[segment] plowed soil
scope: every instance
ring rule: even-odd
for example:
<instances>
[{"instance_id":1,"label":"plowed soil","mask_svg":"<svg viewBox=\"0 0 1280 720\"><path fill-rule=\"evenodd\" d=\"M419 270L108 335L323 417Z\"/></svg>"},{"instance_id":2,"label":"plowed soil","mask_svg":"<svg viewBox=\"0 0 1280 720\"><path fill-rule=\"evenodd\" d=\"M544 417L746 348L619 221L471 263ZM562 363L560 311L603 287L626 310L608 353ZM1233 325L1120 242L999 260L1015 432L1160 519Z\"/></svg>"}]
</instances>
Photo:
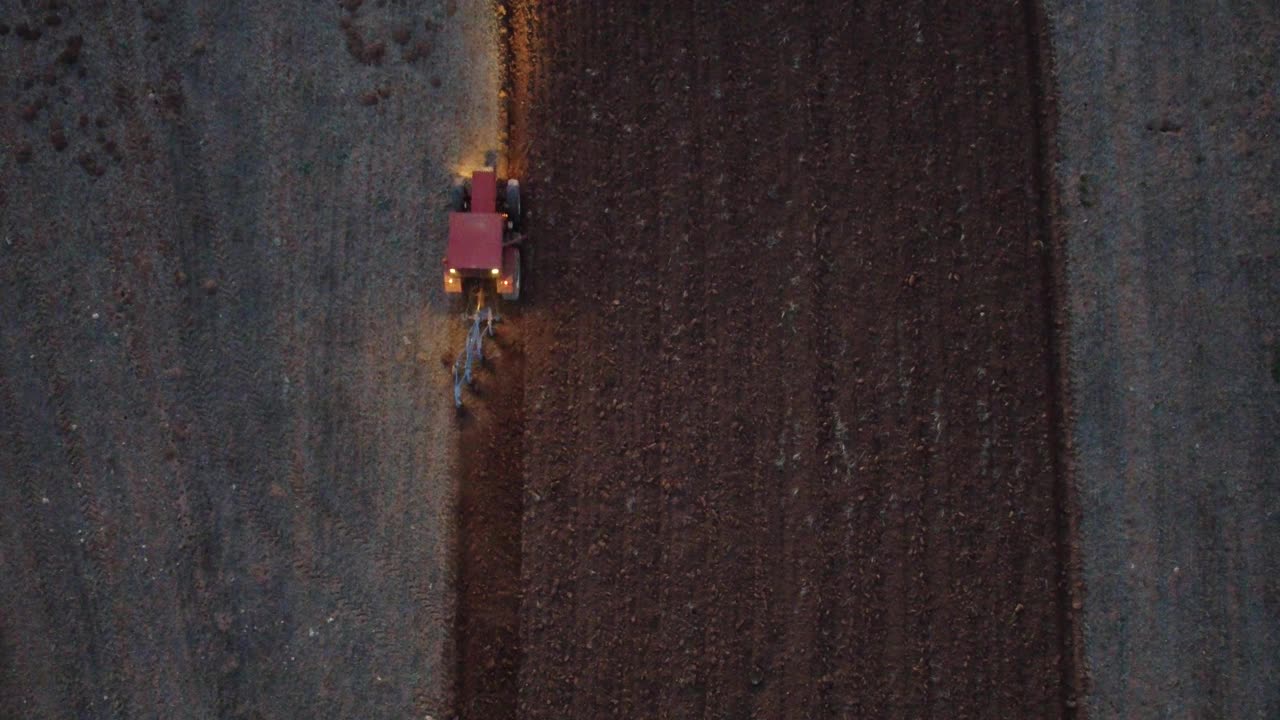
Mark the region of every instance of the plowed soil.
<instances>
[{"instance_id":1,"label":"plowed soil","mask_svg":"<svg viewBox=\"0 0 1280 720\"><path fill-rule=\"evenodd\" d=\"M1023 3L664 2L508 4L514 41L513 149L534 148L526 163L533 252L524 318L522 649L518 715L530 718L685 717L1061 717L1073 714L1075 688L1068 506L1060 458L1054 250L1043 169L1047 94L1040 84L1039 22Z\"/></svg>"}]
</instances>

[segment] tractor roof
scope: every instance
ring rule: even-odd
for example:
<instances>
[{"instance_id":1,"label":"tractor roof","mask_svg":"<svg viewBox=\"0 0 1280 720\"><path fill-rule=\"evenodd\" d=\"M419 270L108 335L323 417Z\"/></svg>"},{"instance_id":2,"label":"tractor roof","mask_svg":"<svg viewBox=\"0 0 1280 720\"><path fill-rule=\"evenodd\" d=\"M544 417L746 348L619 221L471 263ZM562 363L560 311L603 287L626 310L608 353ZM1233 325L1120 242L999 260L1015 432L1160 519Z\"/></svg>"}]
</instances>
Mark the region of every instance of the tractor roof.
<instances>
[{"instance_id":1,"label":"tractor roof","mask_svg":"<svg viewBox=\"0 0 1280 720\"><path fill-rule=\"evenodd\" d=\"M452 212L449 217L449 234L446 260L447 266L461 270L482 270L502 267L502 244L505 219L503 215L495 213Z\"/></svg>"}]
</instances>

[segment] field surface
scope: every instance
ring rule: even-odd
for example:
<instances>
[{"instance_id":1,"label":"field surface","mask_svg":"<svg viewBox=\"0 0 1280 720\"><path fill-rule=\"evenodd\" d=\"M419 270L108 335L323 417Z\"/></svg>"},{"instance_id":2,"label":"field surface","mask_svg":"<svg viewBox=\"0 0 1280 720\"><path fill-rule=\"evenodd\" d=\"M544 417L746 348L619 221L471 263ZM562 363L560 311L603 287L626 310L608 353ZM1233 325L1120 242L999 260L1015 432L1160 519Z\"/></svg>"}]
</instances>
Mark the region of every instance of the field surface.
<instances>
[{"instance_id":1,"label":"field surface","mask_svg":"<svg viewBox=\"0 0 1280 720\"><path fill-rule=\"evenodd\" d=\"M533 10L514 3L514 88L532 99L525 135L535 248L525 316L522 666L517 715L529 718L676 717L1063 717L1075 706L1068 505L1059 468L1059 400L1054 348L1054 258L1045 188L1039 22L1021 3L816 4L773 2L739 5L675 1L628 4L565 3Z\"/></svg>"},{"instance_id":2,"label":"field surface","mask_svg":"<svg viewBox=\"0 0 1280 720\"><path fill-rule=\"evenodd\" d=\"M1280 506L1280 286L1276 86L1280 19L1266 0L1231 4L1007 2L400 1L13 3L0 7L0 718L835 718L1269 718L1280 715L1280 552L1275 515ZM461 304L443 298L438 276L450 182L494 157L524 184L528 234L523 303L509 306L461 415L452 405L446 364L462 343Z\"/></svg>"},{"instance_id":3,"label":"field surface","mask_svg":"<svg viewBox=\"0 0 1280 720\"><path fill-rule=\"evenodd\" d=\"M498 142L498 57L492 8L480 5L284 2L60 3L0 4L0 146L0 717L165 718L446 717L452 702L456 435L440 354L457 347L457 323L440 293L438 272L448 187L457 164L478 163Z\"/></svg>"},{"instance_id":4,"label":"field surface","mask_svg":"<svg viewBox=\"0 0 1280 720\"><path fill-rule=\"evenodd\" d=\"M1221 717L1258 719L1280 717L1280 307L1280 228L1276 188L1280 186L1280 110L1280 10L1274 2L1165 4L1124 2L1088 5L1055 2L1052 9L1061 103L1059 180L1069 273L1076 479L1082 512L1081 541L1087 587L1083 628L1091 685L1088 708L1093 718Z\"/></svg>"}]
</instances>

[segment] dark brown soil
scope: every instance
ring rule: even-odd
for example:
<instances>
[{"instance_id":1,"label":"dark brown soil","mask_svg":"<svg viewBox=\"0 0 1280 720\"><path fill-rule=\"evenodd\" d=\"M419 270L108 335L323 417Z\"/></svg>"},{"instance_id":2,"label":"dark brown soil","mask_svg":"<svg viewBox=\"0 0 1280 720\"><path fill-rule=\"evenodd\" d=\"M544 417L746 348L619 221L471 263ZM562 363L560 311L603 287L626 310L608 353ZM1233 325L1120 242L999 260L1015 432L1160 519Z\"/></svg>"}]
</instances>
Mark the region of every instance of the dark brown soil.
<instances>
[{"instance_id":1,"label":"dark brown soil","mask_svg":"<svg viewBox=\"0 0 1280 720\"><path fill-rule=\"evenodd\" d=\"M458 595L455 627L456 659L455 689L456 715L464 720L499 720L510 717L516 703L521 658L519 636L522 495L523 463L523 406L524 360L518 307L507 305L501 309L505 321L493 341L486 343L486 363L479 369L466 406L458 418L460 432L456 586Z\"/></svg>"},{"instance_id":2,"label":"dark brown soil","mask_svg":"<svg viewBox=\"0 0 1280 720\"><path fill-rule=\"evenodd\" d=\"M676 717L1061 717L1073 715L1075 687L1065 481L1060 473L1053 256L1047 216L1037 24L1022 3L750 3L667 2L509 5L515 36L512 148L532 147L526 179L534 246L525 314L523 596L518 715L531 718Z\"/></svg>"}]
</instances>

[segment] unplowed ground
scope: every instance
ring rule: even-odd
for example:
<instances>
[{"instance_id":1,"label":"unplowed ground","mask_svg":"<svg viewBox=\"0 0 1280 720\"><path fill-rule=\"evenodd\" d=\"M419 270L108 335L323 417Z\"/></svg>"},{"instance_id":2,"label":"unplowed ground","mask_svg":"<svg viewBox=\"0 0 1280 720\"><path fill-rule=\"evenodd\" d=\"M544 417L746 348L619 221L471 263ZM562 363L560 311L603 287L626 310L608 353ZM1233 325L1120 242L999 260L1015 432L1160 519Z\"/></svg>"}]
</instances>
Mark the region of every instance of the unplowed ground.
<instances>
[{"instance_id":1,"label":"unplowed ground","mask_svg":"<svg viewBox=\"0 0 1280 720\"><path fill-rule=\"evenodd\" d=\"M0 3L0 581L0 718L448 718L454 686L456 421L440 356L460 347L460 323L441 293L438 270L446 229L447 191L455 171L498 147L498 69L492 7L481 3L280 2Z\"/></svg>"},{"instance_id":2,"label":"unplowed ground","mask_svg":"<svg viewBox=\"0 0 1280 720\"><path fill-rule=\"evenodd\" d=\"M1061 94L1060 185L1069 259L1073 403L1082 554L1089 599L1082 622L1091 681L1087 710L1092 718L1225 717L1280 718L1280 422L1280 208L1276 201L1280 178L1280 4L1255 0L1217 5L1052 2Z\"/></svg>"},{"instance_id":3,"label":"unplowed ground","mask_svg":"<svg viewBox=\"0 0 1280 720\"><path fill-rule=\"evenodd\" d=\"M533 251L525 317L521 716L532 718L679 717L1060 717L1072 714L1074 686L1068 502L1060 466L1053 251L1042 165L1045 109L1035 14L1021 3L666 2L513 4L513 149L534 148L527 160Z\"/></svg>"}]
</instances>

